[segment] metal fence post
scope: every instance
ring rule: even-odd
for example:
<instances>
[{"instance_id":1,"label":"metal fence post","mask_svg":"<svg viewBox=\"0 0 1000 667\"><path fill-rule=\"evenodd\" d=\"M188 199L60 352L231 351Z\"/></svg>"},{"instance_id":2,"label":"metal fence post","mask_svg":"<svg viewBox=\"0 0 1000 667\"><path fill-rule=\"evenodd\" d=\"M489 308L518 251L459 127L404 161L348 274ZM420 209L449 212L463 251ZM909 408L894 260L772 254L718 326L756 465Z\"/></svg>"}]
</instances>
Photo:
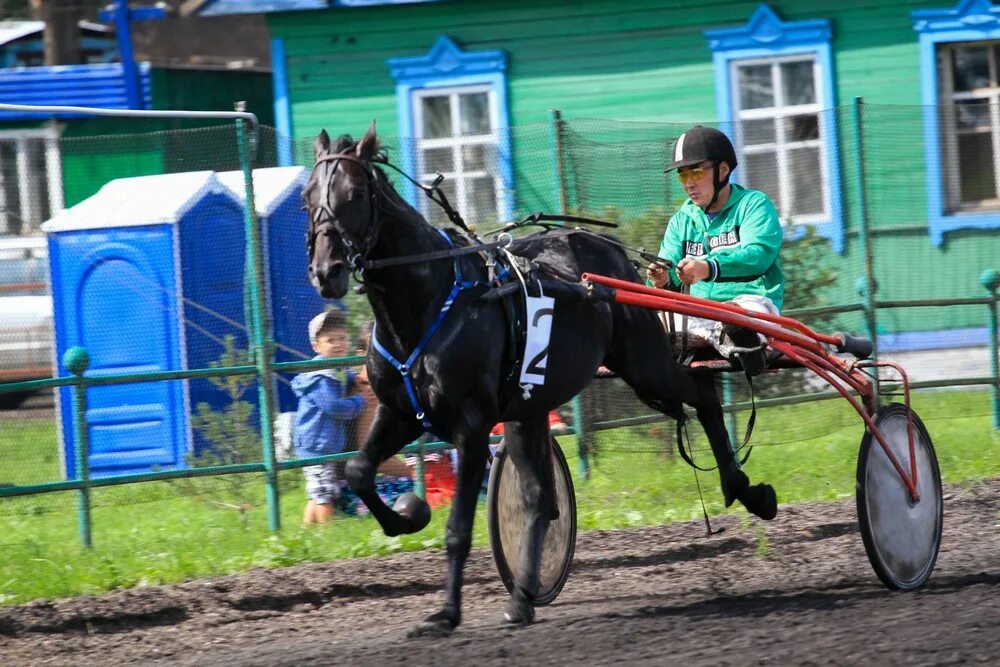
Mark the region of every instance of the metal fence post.
<instances>
[{"instance_id":1,"label":"metal fence post","mask_svg":"<svg viewBox=\"0 0 1000 667\"><path fill-rule=\"evenodd\" d=\"M994 269L990 269L983 272L980 277L980 284L990 292L992 300L988 305L989 319L988 335L989 339L989 348L991 360L992 392L992 425L994 430L1000 430L1000 352L998 338L998 304L1000 281L1000 272Z\"/></svg>"},{"instance_id":2,"label":"metal fence post","mask_svg":"<svg viewBox=\"0 0 1000 667\"><path fill-rule=\"evenodd\" d=\"M549 114L552 125L552 133L555 158L555 167L554 174L556 191L558 195L560 214L568 214L568 195L566 183L565 166L563 155L563 122L561 118L561 112L557 109L551 109ZM589 478L589 456L591 434L587 432L588 426L581 394L577 394L571 401L573 415L572 420L574 432L577 440L579 463L579 472L584 479Z\"/></svg>"},{"instance_id":3,"label":"metal fence post","mask_svg":"<svg viewBox=\"0 0 1000 667\"><path fill-rule=\"evenodd\" d=\"M558 195L560 213L567 214L569 208L568 201L568 195L566 183L565 164L563 157L563 122L561 116L561 111L557 109L551 109L549 113L552 124L552 130L553 142L555 153L555 169L554 173L555 181L555 189Z\"/></svg>"},{"instance_id":4,"label":"metal fence post","mask_svg":"<svg viewBox=\"0 0 1000 667\"><path fill-rule=\"evenodd\" d=\"M414 471L416 477L414 487L415 494L426 500L426 472L424 439L421 437L417 442L417 446L416 459Z\"/></svg>"},{"instance_id":5,"label":"metal fence post","mask_svg":"<svg viewBox=\"0 0 1000 667\"><path fill-rule=\"evenodd\" d=\"M864 158L863 117L863 99L857 95L853 101L853 124L856 144L855 157L855 174L858 202L858 214L859 236L864 259L864 275L858 279L856 287L863 299L868 335L873 345L872 361L877 361L878 349L876 294L878 288L874 273L874 260L868 214ZM875 383L875 400L878 401L878 384Z\"/></svg>"},{"instance_id":6,"label":"metal fence post","mask_svg":"<svg viewBox=\"0 0 1000 667\"><path fill-rule=\"evenodd\" d=\"M72 388L74 419L74 452L77 477L82 485L78 492L78 522L80 539L83 546L88 548L92 546L89 475L89 449L87 421L87 382L83 375L89 365L89 355L84 348L75 346L67 349L63 356L63 365L75 376Z\"/></svg>"},{"instance_id":7,"label":"metal fence post","mask_svg":"<svg viewBox=\"0 0 1000 667\"><path fill-rule=\"evenodd\" d=\"M729 408L725 413L725 421L731 444L731 450L735 453L737 445L737 431L736 413L733 408L734 400L732 379L730 374L726 373L721 379L722 391L722 402L724 408Z\"/></svg>"},{"instance_id":8,"label":"metal fence post","mask_svg":"<svg viewBox=\"0 0 1000 667\"><path fill-rule=\"evenodd\" d=\"M257 370L258 392L258 406L265 473L268 522L270 530L274 533L280 529L280 514L276 456L274 448L272 426L273 407L271 357L273 348L263 290L265 284L260 234L256 211L253 187L252 162L244 118L238 118L236 122L239 155L244 181L245 198L244 217L247 254L248 258L246 276L249 287L251 321L246 323L249 331L248 339L252 340L253 360ZM245 103L239 102L236 106L236 111L245 112Z\"/></svg>"}]
</instances>

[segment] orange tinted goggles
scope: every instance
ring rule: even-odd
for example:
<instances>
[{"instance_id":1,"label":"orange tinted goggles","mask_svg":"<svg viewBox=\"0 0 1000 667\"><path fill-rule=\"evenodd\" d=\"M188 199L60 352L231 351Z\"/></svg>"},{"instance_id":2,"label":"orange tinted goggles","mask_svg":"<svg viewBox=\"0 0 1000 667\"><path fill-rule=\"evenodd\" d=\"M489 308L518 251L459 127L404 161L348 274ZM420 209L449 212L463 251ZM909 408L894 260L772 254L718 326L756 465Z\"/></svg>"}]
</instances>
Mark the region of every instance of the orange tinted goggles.
<instances>
[{"instance_id":1,"label":"orange tinted goggles","mask_svg":"<svg viewBox=\"0 0 1000 667\"><path fill-rule=\"evenodd\" d=\"M682 183L687 183L691 181L697 181L707 174L709 170L700 166L678 171L678 177Z\"/></svg>"}]
</instances>

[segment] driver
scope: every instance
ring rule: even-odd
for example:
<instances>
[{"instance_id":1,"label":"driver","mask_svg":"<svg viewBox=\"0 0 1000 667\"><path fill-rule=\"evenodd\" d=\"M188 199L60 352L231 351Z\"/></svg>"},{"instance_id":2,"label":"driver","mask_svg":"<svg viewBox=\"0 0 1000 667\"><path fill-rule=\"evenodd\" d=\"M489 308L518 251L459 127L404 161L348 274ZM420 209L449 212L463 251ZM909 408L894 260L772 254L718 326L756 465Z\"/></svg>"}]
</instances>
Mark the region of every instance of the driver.
<instances>
[{"instance_id":1,"label":"driver","mask_svg":"<svg viewBox=\"0 0 1000 667\"><path fill-rule=\"evenodd\" d=\"M779 314L784 297L784 279L779 257L783 234L776 209L766 194L730 182L730 177L738 163L733 145L724 133L714 128L695 126L680 136L674 147L672 162L665 171L676 171L688 198L669 221L657 256L671 261L676 268L668 271L656 263L650 264L646 272L648 284L659 288L689 286L693 296L734 304L748 310ZM751 375L761 373L766 365L762 336L742 328L707 319L687 317L687 334L710 342L723 357L737 362Z\"/></svg>"}]
</instances>

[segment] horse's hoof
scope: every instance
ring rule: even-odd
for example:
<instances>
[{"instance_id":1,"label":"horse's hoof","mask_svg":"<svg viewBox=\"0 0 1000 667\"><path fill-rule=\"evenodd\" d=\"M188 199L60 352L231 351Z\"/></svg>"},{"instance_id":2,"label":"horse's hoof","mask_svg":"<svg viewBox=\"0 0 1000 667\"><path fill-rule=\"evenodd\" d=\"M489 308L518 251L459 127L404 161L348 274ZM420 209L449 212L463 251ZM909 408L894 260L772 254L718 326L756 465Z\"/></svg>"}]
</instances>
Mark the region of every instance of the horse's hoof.
<instances>
[{"instance_id":1,"label":"horse's hoof","mask_svg":"<svg viewBox=\"0 0 1000 667\"><path fill-rule=\"evenodd\" d=\"M776 494L773 487L768 484L757 484L746 489L739 499L748 511L764 520L771 520L775 518L777 511L777 503Z\"/></svg>"},{"instance_id":2,"label":"horse's hoof","mask_svg":"<svg viewBox=\"0 0 1000 667\"><path fill-rule=\"evenodd\" d=\"M527 625L533 623L535 616L535 607L526 601L516 601L512 598L508 603L504 613L504 621L509 624L516 625Z\"/></svg>"},{"instance_id":3,"label":"horse's hoof","mask_svg":"<svg viewBox=\"0 0 1000 667\"><path fill-rule=\"evenodd\" d=\"M414 493L409 492L400 496L395 502L393 506L394 511L408 520L408 526L405 532L410 533L417 533L429 524L431 517L431 510L429 504Z\"/></svg>"},{"instance_id":4,"label":"horse's hoof","mask_svg":"<svg viewBox=\"0 0 1000 667\"><path fill-rule=\"evenodd\" d=\"M765 520L770 520L776 517L777 505L776 493L771 485L762 483L751 486L747 475L741 470L737 469L726 476L726 480L723 484L725 506L730 507L735 500L739 500L749 512Z\"/></svg>"},{"instance_id":5,"label":"horse's hoof","mask_svg":"<svg viewBox=\"0 0 1000 667\"><path fill-rule=\"evenodd\" d=\"M446 637L451 635L458 623L445 611L439 611L425 619L407 633L409 638L424 637Z\"/></svg>"}]
</instances>

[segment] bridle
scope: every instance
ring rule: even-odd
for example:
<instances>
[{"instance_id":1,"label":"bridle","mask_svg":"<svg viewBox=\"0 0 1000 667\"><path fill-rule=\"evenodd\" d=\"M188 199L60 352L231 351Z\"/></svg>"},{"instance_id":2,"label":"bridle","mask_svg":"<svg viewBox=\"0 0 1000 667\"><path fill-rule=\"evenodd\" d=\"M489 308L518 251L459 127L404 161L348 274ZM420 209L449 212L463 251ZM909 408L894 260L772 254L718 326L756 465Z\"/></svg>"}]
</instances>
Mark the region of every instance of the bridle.
<instances>
[{"instance_id":1,"label":"bridle","mask_svg":"<svg viewBox=\"0 0 1000 667\"><path fill-rule=\"evenodd\" d=\"M324 189L320 204L310 214L310 226L307 238L307 249L311 267L314 257L316 239L320 233L332 228L338 233L346 249L346 260L350 269L360 281L362 277L367 260L377 241L380 229L378 193L378 178L375 170L369 162L347 153L336 153L317 158L313 168L313 174L322 163L334 162L330 177ZM370 201L370 217L364 237L359 241L353 239L335 214L330 203L330 197L334 182L333 173L342 159L360 165L366 177Z\"/></svg>"}]
</instances>

